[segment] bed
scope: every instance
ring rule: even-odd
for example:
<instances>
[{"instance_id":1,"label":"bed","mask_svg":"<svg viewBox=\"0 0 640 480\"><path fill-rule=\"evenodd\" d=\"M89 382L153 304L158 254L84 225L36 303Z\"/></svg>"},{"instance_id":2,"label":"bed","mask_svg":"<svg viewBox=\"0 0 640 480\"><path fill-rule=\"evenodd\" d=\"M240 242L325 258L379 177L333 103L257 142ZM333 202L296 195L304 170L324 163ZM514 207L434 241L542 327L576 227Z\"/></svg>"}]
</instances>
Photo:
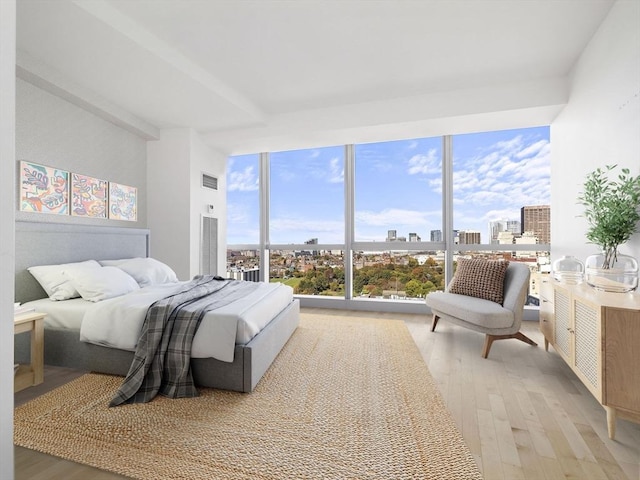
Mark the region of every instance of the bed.
<instances>
[{"instance_id":1,"label":"bed","mask_svg":"<svg viewBox=\"0 0 640 480\"><path fill-rule=\"evenodd\" d=\"M80 312L85 308L82 300L55 302L48 300L47 294L27 269L36 265L51 265L96 260L113 260L129 258L150 257L149 240L149 231L144 229L24 222L16 222L15 293L16 301L24 303L37 301L38 310L45 309L48 302L55 307L71 308L71 313L62 313L62 320L52 320L54 313L45 317L45 364L61 366L102 373L126 375L133 359L133 351L85 342L80 340L80 326L77 321L64 322L65 316L72 316L74 307ZM299 302L291 297L282 307L262 319L259 332L246 341L241 338L233 347L232 362L213 358L191 358L191 364L195 385L244 392L251 392L297 327L299 320ZM24 335L16 337L16 363L27 362L29 352L28 337ZM261 310L258 305L253 311Z\"/></svg>"}]
</instances>

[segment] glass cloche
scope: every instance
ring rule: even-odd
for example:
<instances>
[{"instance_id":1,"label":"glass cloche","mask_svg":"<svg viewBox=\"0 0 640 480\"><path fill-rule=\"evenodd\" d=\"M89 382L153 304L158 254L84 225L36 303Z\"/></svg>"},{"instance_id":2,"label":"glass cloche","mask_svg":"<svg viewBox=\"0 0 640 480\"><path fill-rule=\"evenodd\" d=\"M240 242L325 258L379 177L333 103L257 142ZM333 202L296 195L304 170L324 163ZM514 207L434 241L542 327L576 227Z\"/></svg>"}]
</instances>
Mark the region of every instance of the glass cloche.
<instances>
[{"instance_id":1,"label":"glass cloche","mask_svg":"<svg viewBox=\"0 0 640 480\"><path fill-rule=\"evenodd\" d=\"M575 285L582 283L584 276L584 264L574 256L568 255L560 258L554 261L552 267L552 271L554 279L562 283Z\"/></svg>"}]
</instances>

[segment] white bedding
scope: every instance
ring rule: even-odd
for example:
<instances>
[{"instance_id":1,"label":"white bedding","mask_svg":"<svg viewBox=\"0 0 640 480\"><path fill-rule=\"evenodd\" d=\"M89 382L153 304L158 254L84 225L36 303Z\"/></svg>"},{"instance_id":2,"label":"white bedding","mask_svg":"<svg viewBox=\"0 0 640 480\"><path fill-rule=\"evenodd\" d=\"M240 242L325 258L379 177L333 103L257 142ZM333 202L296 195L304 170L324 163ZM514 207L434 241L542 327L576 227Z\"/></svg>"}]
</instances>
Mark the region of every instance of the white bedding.
<instances>
[{"instance_id":1,"label":"white bedding","mask_svg":"<svg viewBox=\"0 0 640 480\"><path fill-rule=\"evenodd\" d=\"M148 307L154 302L171 294L180 289L185 282L175 283L145 287L122 296L105 300L95 303L80 299L75 299L55 302L48 299L37 300L29 303L39 311L46 313L45 326L50 327L80 329L80 340L100 345L134 351ZM207 358L212 357L222 361L233 362L235 344L246 344L280 312L293 300L293 292L291 288L279 283L260 283L257 290L243 298L206 314L195 335L192 347L192 358Z\"/></svg>"},{"instance_id":2,"label":"white bedding","mask_svg":"<svg viewBox=\"0 0 640 480\"><path fill-rule=\"evenodd\" d=\"M49 328L79 329L82 323L83 317L87 309L95 303L79 298L75 298L62 301L55 301L47 298L37 300L28 302L23 306L33 307L36 311L48 314L44 317L44 327Z\"/></svg>"}]
</instances>

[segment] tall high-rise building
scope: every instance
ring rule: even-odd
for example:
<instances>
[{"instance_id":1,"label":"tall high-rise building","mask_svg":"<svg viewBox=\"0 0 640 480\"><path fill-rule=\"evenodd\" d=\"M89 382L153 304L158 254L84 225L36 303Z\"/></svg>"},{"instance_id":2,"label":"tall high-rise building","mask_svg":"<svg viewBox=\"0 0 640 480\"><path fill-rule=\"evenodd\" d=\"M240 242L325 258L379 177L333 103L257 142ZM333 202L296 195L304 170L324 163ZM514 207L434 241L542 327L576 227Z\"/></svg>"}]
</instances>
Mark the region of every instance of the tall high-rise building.
<instances>
[{"instance_id":1,"label":"tall high-rise building","mask_svg":"<svg viewBox=\"0 0 640 480\"><path fill-rule=\"evenodd\" d=\"M522 233L521 226L521 222L517 220L512 220L502 219L500 220L490 221L489 226L490 244L500 244L505 242L500 240L500 233L504 232L508 232L514 235L519 235Z\"/></svg>"},{"instance_id":2,"label":"tall high-rise building","mask_svg":"<svg viewBox=\"0 0 640 480\"><path fill-rule=\"evenodd\" d=\"M538 239L539 243L544 244L550 244L550 205L537 205L535 206L523 206L521 209L521 232L533 232Z\"/></svg>"},{"instance_id":3,"label":"tall high-rise building","mask_svg":"<svg viewBox=\"0 0 640 480\"><path fill-rule=\"evenodd\" d=\"M481 233L477 231L460 231L458 236L459 238L459 244L481 244Z\"/></svg>"},{"instance_id":4,"label":"tall high-rise building","mask_svg":"<svg viewBox=\"0 0 640 480\"><path fill-rule=\"evenodd\" d=\"M397 239L397 231L395 230L388 230L388 233L386 241L396 241Z\"/></svg>"},{"instance_id":5,"label":"tall high-rise building","mask_svg":"<svg viewBox=\"0 0 640 480\"><path fill-rule=\"evenodd\" d=\"M520 234L521 234L522 230L521 229L521 222L517 220L508 220L506 224L506 231L507 231L515 235Z\"/></svg>"},{"instance_id":6,"label":"tall high-rise building","mask_svg":"<svg viewBox=\"0 0 640 480\"><path fill-rule=\"evenodd\" d=\"M489 222L489 236L491 244L495 244L499 243L498 239L501 232L507 231L507 220L495 220Z\"/></svg>"},{"instance_id":7,"label":"tall high-rise building","mask_svg":"<svg viewBox=\"0 0 640 480\"><path fill-rule=\"evenodd\" d=\"M409 236L409 242L417 242L421 241L421 237L416 233L411 233L410 231Z\"/></svg>"},{"instance_id":8,"label":"tall high-rise building","mask_svg":"<svg viewBox=\"0 0 640 480\"><path fill-rule=\"evenodd\" d=\"M431 230L430 233L430 241L433 242L442 242L443 240L442 231L440 230Z\"/></svg>"}]
</instances>

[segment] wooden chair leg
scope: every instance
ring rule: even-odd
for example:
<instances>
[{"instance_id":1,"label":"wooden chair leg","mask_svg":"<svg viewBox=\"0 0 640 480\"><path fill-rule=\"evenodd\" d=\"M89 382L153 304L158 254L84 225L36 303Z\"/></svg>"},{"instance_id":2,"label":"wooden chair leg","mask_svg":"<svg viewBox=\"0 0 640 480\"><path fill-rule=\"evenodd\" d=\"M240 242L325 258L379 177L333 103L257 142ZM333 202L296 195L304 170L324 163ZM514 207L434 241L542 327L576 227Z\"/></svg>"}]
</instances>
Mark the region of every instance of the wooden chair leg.
<instances>
[{"instance_id":1,"label":"wooden chair leg","mask_svg":"<svg viewBox=\"0 0 640 480\"><path fill-rule=\"evenodd\" d=\"M433 317L432 322L432 326L431 330L432 332L435 331L436 326L438 322L439 318L438 316L434 314Z\"/></svg>"},{"instance_id":2,"label":"wooden chair leg","mask_svg":"<svg viewBox=\"0 0 640 480\"><path fill-rule=\"evenodd\" d=\"M485 339L485 341L482 352L482 357L486 359L488 356L491 347L494 340L496 339L494 335L486 334Z\"/></svg>"},{"instance_id":3,"label":"wooden chair leg","mask_svg":"<svg viewBox=\"0 0 640 480\"><path fill-rule=\"evenodd\" d=\"M486 334L484 346L482 353L482 357L486 359L487 358L492 345L493 341L497 340L513 338L520 340L533 346L537 346L537 343L532 340L528 337L520 332L516 332L516 333L508 335L496 335Z\"/></svg>"},{"instance_id":4,"label":"wooden chair leg","mask_svg":"<svg viewBox=\"0 0 640 480\"><path fill-rule=\"evenodd\" d=\"M520 332L518 332L514 334L514 338L516 338L528 344L533 346L537 346L537 343L525 335Z\"/></svg>"}]
</instances>

